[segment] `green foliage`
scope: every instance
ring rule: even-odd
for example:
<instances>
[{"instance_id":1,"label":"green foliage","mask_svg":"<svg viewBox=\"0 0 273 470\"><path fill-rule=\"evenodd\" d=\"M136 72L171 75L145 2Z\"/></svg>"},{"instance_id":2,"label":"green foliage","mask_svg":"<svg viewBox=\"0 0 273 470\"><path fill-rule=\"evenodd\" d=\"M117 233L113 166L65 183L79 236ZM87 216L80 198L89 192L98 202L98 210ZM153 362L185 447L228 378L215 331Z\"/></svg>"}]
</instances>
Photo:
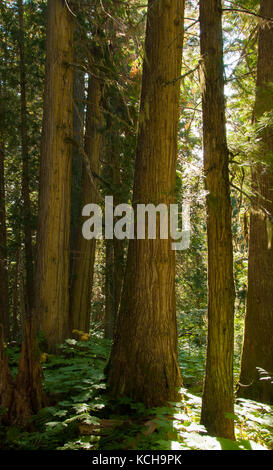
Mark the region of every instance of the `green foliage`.
<instances>
[{"instance_id":1,"label":"green foliage","mask_svg":"<svg viewBox=\"0 0 273 470\"><path fill-rule=\"evenodd\" d=\"M60 355L42 355L44 378L44 389L51 405L41 410L37 415L33 417L32 424L35 430L34 432L23 432L19 429L12 428L6 429L5 442L5 447L12 449L54 449L66 443L78 435L78 428L79 422L88 421L105 406L107 400L100 395L105 389L103 369L109 353L109 341L101 339L99 335L92 334L89 342L77 341L69 338L60 348ZM9 362L14 365L18 357L18 349L8 348Z\"/></svg>"},{"instance_id":2,"label":"green foliage","mask_svg":"<svg viewBox=\"0 0 273 470\"><path fill-rule=\"evenodd\" d=\"M187 1L183 73L187 74L181 82L181 90L176 197L178 203L189 201L191 205L191 245L189 250L177 253L176 285L178 320L178 350L184 385L181 400L166 407L148 409L141 403L134 403L128 396L114 402L106 395L104 369L109 353L110 343L93 331L89 341L68 340L60 346L58 355L43 355L44 389L49 399L49 405L32 418L32 431L25 432L15 427L6 428L0 423L0 448L19 450L145 449L166 450L192 449L233 450L273 449L273 409L269 406L243 399L237 400L235 410L236 442L209 436L204 427L200 425L201 397L204 376L207 323L207 258L204 177L202 169L201 100L198 71L199 51L198 11L195 1ZM78 17L79 36L76 41L80 58L77 66L87 72L87 48L104 57L94 65L105 84L105 94L102 105L106 124L103 129L104 147L101 193L105 195L111 193L121 202L130 202L132 190L142 63L145 16L146 10L141 1L134 1L130 7L126 3L94 0L95 9L90 9L90 2L81 2L82 8ZM257 53L257 20L254 16L229 12L224 17L225 66L228 143L230 152L232 184L238 188L232 190L232 224L234 243L234 269L236 293L235 336L235 381L239 374L247 282L247 234L250 200L244 193L251 197L250 168L254 161L272 166L272 153L261 152L260 140L265 131L272 130L273 112L267 112L254 122L252 118L255 96ZM18 44L18 22L16 1L5 1L0 4L1 33L0 72L6 87L3 101L5 113L1 113L3 133L5 140L5 173L10 298L16 290L21 292L15 317L20 323L23 313L19 303L24 304L23 293L25 271L23 251L21 178L22 172L20 137L20 98ZM44 83L45 45L45 0L25 0L25 60L26 64L30 192L32 209L31 226L35 235L38 197L38 176L42 115L42 94ZM98 240L93 292L92 310L98 329L103 323L104 301L104 244ZM20 353L20 346L8 345L7 352L12 373L16 374ZM244 8L258 12L259 0L233 0L233 7ZM113 162L107 159L113 150L118 157L120 184L113 183ZM272 84L264 93L264 103L272 96ZM273 380L269 373L261 371L262 379ZM88 34L88 43L81 42L81 33ZM230 8L232 2L224 1L225 8ZM15 310L16 300L10 306ZM44 343L41 335L38 342Z\"/></svg>"},{"instance_id":3,"label":"green foliage","mask_svg":"<svg viewBox=\"0 0 273 470\"><path fill-rule=\"evenodd\" d=\"M272 436L273 422L273 407L243 399L237 400L235 410L236 442L209 436L204 426L200 425L202 380L204 371L204 345L200 345L194 336L191 340L190 348L185 347L189 337L182 337L179 343L179 357L185 383L191 388L181 388L181 399L175 403L171 403L167 406L148 409L141 403L134 403L128 396L114 402L105 392L104 368L109 354L110 342L102 338L100 333L92 332L89 341L78 341L70 339L60 346L58 355L43 355L44 387L49 399L49 405L32 418L32 430L26 433L15 427L6 428L0 425L1 448L17 450L112 450L120 449L131 450L251 450L273 448ZM7 348L10 363L15 367L18 360L18 348Z\"/></svg>"}]
</instances>

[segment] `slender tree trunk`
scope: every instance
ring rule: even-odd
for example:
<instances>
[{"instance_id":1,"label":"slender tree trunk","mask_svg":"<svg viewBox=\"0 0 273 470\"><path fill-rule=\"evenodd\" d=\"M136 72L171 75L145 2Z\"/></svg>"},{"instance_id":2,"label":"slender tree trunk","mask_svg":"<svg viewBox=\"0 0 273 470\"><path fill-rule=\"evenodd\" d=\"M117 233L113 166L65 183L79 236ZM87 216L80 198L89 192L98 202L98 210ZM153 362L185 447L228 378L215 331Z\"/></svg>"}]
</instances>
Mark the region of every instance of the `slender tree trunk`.
<instances>
[{"instance_id":1,"label":"slender tree trunk","mask_svg":"<svg viewBox=\"0 0 273 470\"><path fill-rule=\"evenodd\" d=\"M262 132L258 158L262 161L256 164L253 171L253 189L257 195L257 208L253 206L250 221L247 308L246 312L244 342L243 347L240 378L240 384L238 393L240 397L248 398L263 402L273 403L273 389L272 380L259 380L266 375L259 375L257 368L263 369L273 376L273 337L272 333L273 317L273 255L272 232L272 222L259 210L259 206L264 207L273 217L273 167L272 163L273 141L273 126L271 125ZM272 91L273 73L273 24L261 19L259 32L258 49L257 87L254 117L256 121L267 111L272 111L273 105ZM262 0L260 14L264 16L273 17L273 4L271 0ZM266 166L263 162L267 162Z\"/></svg>"},{"instance_id":2,"label":"slender tree trunk","mask_svg":"<svg viewBox=\"0 0 273 470\"><path fill-rule=\"evenodd\" d=\"M105 311L104 330L104 334L105 338L109 339L113 339L114 332L115 312L114 289L114 251L113 240L106 240L105 245Z\"/></svg>"},{"instance_id":3,"label":"slender tree trunk","mask_svg":"<svg viewBox=\"0 0 273 470\"><path fill-rule=\"evenodd\" d=\"M44 333L49 350L54 351L58 343L62 343L69 333L69 299L70 203L71 181L71 167L73 124L73 69L72 65L74 56L73 49L74 21L67 4L64 0L48 0L47 46L46 79L44 101L44 113L41 157L38 236L37 247L36 288L36 312L38 316L39 327Z\"/></svg>"},{"instance_id":4,"label":"slender tree trunk","mask_svg":"<svg viewBox=\"0 0 273 470\"><path fill-rule=\"evenodd\" d=\"M33 307L33 292L34 294L33 285L34 278L33 273L33 250L32 243L31 220L31 207L29 181L29 156L28 147L27 124L26 86L25 52L24 37L25 33L24 28L24 8L22 0L18 0L17 2L19 17L19 34L18 38L19 44L20 70L21 113L21 141L22 163L22 188L23 210L24 241L25 249L26 290L26 297L25 301L26 305L26 311L29 312Z\"/></svg>"},{"instance_id":5,"label":"slender tree trunk","mask_svg":"<svg viewBox=\"0 0 273 470\"><path fill-rule=\"evenodd\" d=\"M8 283L8 273L7 250L6 218L5 195L5 186L4 167L5 151L3 133L1 128L0 130L0 300L0 322L3 326L3 331L5 339L9 339L9 306ZM2 102L2 97L0 93L0 99Z\"/></svg>"},{"instance_id":6,"label":"slender tree trunk","mask_svg":"<svg viewBox=\"0 0 273 470\"><path fill-rule=\"evenodd\" d=\"M232 249L231 210L228 161L228 151L226 139L223 64L223 47L221 13L221 0L200 0L201 55L202 59L203 129L204 161L205 182L208 193L207 200L207 230L208 252L208 335L206 372L203 395L201 421L212 435L234 439L234 425L232 415L234 410L233 389L233 364L234 334L233 330L234 310L233 253Z\"/></svg>"},{"instance_id":7,"label":"slender tree trunk","mask_svg":"<svg viewBox=\"0 0 273 470\"><path fill-rule=\"evenodd\" d=\"M76 69L74 72L74 86L73 99L74 103L73 110L73 140L75 144L73 147L72 158L72 171L71 194L71 228L70 232L71 262L71 267L73 267L73 262L74 252L77 241L78 229L81 222L81 214L83 169L83 162L80 150L83 146L84 135L85 99L85 79L84 72ZM77 57L75 57L75 61L77 61Z\"/></svg>"},{"instance_id":8,"label":"slender tree trunk","mask_svg":"<svg viewBox=\"0 0 273 470\"><path fill-rule=\"evenodd\" d=\"M105 338L113 339L115 323L120 303L121 294L124 275L124 252L125 248L124 240L119 240L115 238L112 240L106 240L106 256L105 260L106 264L105 277ZM106 155L106 161L105 176L106 180L112 188L114 210L117 205L123 202L121 199L121 192L122 184L120 176L120 151L117 136L111 135L108 146L106 150L108 157ZM110 119L110 133L111 131L111 127L112 119ZM116 221L114 217L114 224Z\"/></svg>"},{"instance_id":9,"label":"slender tree trunk","mask_svg":"<svg viewBox=\"0 0 273 470\"><path fill-rule=\"evenodd\" d=\"M0 404L1 408L5 410L9 410L12 404L13 398L14 381L9 367L8 358L5 352L4 343L4 337L3 326L4 325L0 324ZM6 423L4 424L9 424L8 416L6 412L4 417L2 412L0 416L0 421Z\"/></svg>"},{"instance_id":10,"label":"slender tree trunk","mask_svg":"<svg viewBox=\"0 0 273 470\"><path fill-rule=\"evenodd\" d=\"M89 332L91 308L91 298L95 257L96 243L96 239L86 240L82 234L82 229L80 225L76 245L74 262L70 305L72 329ZM86 128L84 152L90 163L91 171L93 174L93 181L91 184L90 175L85 163L83 169L83 178L82 207L90 203L99 203L99 197L97 180L94 175L99 173L99 157L101 141L101 136L100 127L102 123L101 103L102 91L102 87L100 80L90 75L88 89L88 100L86 120Z\"/></svg>"},{"instance_id":11,"label":"slender tree trunk","mask_svg":"<svg viewBox=\"0 0 273 470\"><path fill-rule=\"evenodd\" d=\"M25 302L25 291L24 272L23 253L23 249L21 245L21 232L19 235L19 246L20 246L18 262L18 268L19 282L18 287L19 299L20 321L20 327L22 338L23 340L24 338L24 329L27 317L26 307ZM30 315L33 313L29 311Z\"/></svg>"},{"instance_id":12,"label":"slender tree trunk","mask_svg":"<svg viewBox=\"0 0 273 470\"><path fill-rule=\"evenodd\" d=\"M2 323L3 329L3 333L6 340L8 340L10 332L9 321L9 290L8 263L7 240L6 213L6 203L5 180L5 148L6 126L6 78L4 73L0 85L0 160L0 300L0 326ZM5 60L4 69L6 64L7 47L4 39L3 44Z\"/></svg>"},{"instance_id":13,"label":"slender tree trunk","mask_svg":"<svg viewBox=\"0 0 273 470\"><path fill-rule=\"evenodd\" d=\"M116 324L114 342L109 363L107 368L109 392L115 397L127 395L136 401L144 402L147 407L161 405L177 399L181 380L177 354L177 338L175 288L175 254L171 247L171 240L158 239L152 240L130 240L121 305ZM153 204L165 203L168 207L174 200L177 153L177 139L180 83L177 79L181 74L182 47L183 41L183 18L184 4L183 0L162 1L149 0L148 5L144 63L134 186L134 203Z\"/></svg>"},{"instance_id":14,"label":"slender tree trunk","mask_svg":"<svg viewBox=\"0 0 273 470\"><path fill-rule=\"evenodd\" d=\"M14 280L13 284L12 305L12 338L15 342L18 338L19 330L19 321L18 317L19 311L18 307L19 303L19 269L20 263L21 247L19 243L18 244L16 251L16 260L14 268L14 276L13 274Z\"/></svg>"},{"instance_id":15,"label":"slender tree trunk","mask_svg":"<svg viewBox=\"0 0 273 470\"><path fill-rule=\"evenodd\" d=\"M81 225L82 198L83 178L83 162L81 150L84 146L85 109L85 75L81 70L75 69L74 74L73 109L73 140L72 163L71 188L71 212L70 235L70 272L69 285L70 295L74 280L74 272L75 262L77 255L77 247L79 226ZM76 49L74 62L77 62L78 51ZM72 327L70 323L70 331L72 331ZM75 41L76 39L76 32L75 34Z\"/></svg>"},{"instance_id":16,"label":"slender tree trunk","mask_svg":"<svg viewBox=\"0 0 273 470\"><path fill-rule=\"evenodd\" d=\"M115 240L106 240L106 262L105 285L105 315L104 328L105 338L109 339L113 339L116 320L120 304L124 274L124 254L125 248L123 240L113 239Z\"/></svg>"}]
</instances>

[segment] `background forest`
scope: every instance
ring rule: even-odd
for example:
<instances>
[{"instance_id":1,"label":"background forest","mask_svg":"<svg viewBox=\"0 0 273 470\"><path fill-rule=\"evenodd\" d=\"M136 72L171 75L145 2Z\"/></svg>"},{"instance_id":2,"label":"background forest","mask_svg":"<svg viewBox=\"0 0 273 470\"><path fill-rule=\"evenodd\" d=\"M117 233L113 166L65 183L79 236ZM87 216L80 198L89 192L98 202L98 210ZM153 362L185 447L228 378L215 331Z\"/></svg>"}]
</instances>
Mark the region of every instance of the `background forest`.
<instances>
[{"instance_id":1,"label":"background forest","mask_svg":"<svg viewBox=\"0 0 273 470\"><path fill-rule=\"evenodd\" d=\"M0 449L22 450L148 450L239 450L272 449L273 409L273 249L273 164L273 4L272 0L99 0L2 0L0 8ZM85 239L82 235L83 207L93 202L103 207L105 196L113 196L113 204L189 203L191 208L191 248L174 253L170 248L170 240Z\"/></svg>"}]
</instances>

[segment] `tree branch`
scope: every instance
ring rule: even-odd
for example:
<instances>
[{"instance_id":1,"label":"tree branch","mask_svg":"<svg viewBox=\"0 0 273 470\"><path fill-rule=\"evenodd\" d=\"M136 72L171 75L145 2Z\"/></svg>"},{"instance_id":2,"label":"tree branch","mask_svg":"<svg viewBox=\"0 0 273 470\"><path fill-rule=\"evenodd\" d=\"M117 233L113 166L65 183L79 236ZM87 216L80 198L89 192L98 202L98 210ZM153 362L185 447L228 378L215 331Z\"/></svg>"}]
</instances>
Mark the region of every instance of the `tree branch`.
<instances>
[{"instance_id":1,"label":"tree branch","mask_svg":"<svg viewBox=\"0 0 273 470\"><path fill-rule=\"evenodd\" d=\"M273 18L264 16L252 11L246 9L240 8L222 8L221 11L224 12L224 11L229 12L236 12L243 13L254 16L260 18L261 18L268 21L273 22Z\"/></svg>"}]
</instances>

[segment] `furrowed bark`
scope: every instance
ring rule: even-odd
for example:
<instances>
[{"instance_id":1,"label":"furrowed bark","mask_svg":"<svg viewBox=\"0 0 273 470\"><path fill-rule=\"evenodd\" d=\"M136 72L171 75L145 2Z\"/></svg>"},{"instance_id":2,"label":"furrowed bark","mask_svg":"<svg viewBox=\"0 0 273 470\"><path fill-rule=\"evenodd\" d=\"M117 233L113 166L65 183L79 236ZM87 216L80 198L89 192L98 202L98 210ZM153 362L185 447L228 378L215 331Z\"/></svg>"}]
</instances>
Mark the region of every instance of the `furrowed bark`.
<instances>
[{"instance_id":1,"label":"furrowed bark","mask_svg":"<svg viewBox=\"0 0 273 470\"><path fill-rule=\"evenodd\" d=\"M30 196L29 173L29 154L28 150L27 117L26 91L27 81L26 77L25 56L25 50L24 37L25 33L24 26L24 8L22 0L18 0L17 4L19 17L19 40L20 74L21 125L20 123L21 141L22 165L22 189L23 211L24 240L25 252L26 287L25 290L26 295L25 302L27 315L29 314L33 307L34 301L34 293L33 284L34 280L33 265L33 252L32 241L31 218L31 205Z\"/></svg>"},{"instance_id":2,"label":"furrowed bark","mask_svg":"<svg viewBox=\"0 0 273 470\"><path fill-rule=\"evenodd\" d=\"M44 333L48 349L54 351L58 343L62 343L69 334L69 253L71 173L73 122L73 47L74 25L73 17L64 0L48 0L46 80L44 98L44 112L41 157L39 207L39 217L37 247L36 282L36 311L39 329Z\"/></svg>"},{"instance_id":3,"label":"furrowed bark","mask_svg":"<svg viewBox=\"0 0 273 470\"><path fill-rule=\"evenodd\" d=\"M86 240L82 234L82 229L80 225L78 232L74 261L71 295L71 313L72 329L89 332L91 308L91 298L95 257L96 243L96 239ZM90 75L89 79L88 94L88 100L86 122L86 130L84 151L86 156L90 161L90 166L93 173L99 174L99 157L101 141L101 134L100 127L102 124L101 100L102 96L102 85L100 80ZM93 175L93 183L91 183L89 174L84 163L83 173L82 208L87 204L99 202L99 191L96 178Z\"/></svg>"},{"instance_id":4,"label":"furrowed bark","mask_svg":"<svg viewBox=\"0 0 273 470\"><path fill-rule=\"evenodd\" d=\"M269 125L262 131L258 158L261 162L256 162L252 174L253 191L257 194L256 200L257 206L253 205L250 220L247 307L246 311L245 328L238 396L273 404L273 391L272 378L267 380L259 380L263 378L273 376L273 337L272 333L273 317L273 256L272 233L272 223L258 207L264 207L269 214L273 215L273 173L272 156L273 148L272 125ZM272 111L273 103L272 93L273 73L273 23L261 19L260 24L258 45L257 86L254 117L256 121L267 111ZM262 16L273 17L273 5L271 0L262 0L260 12ZM257 368L263 369L268 374L260 374Z\"/></svg>"},{"instance_id":5,"label":"furrowed bark","mask_svg":"<svg viewBox=\"0 0 273 470\"><path fill-rule=\"evenodd\" d=\"M137 401L144 402L146 406L158 406L177 399L181 380L177 354L177 339L175 289L175 254L171 247L171 240L158 239L130 240L127 263L120 309L116 323L114 343L107 369L109 393L116 398L126 395ZM133 199L134 207L138 203L169 204L174 202L177 149L177 139L180 83L175 79L181 75L182 48L183 42L183 22L184 2L180 0L167 1L149 0L148 6L141 102L140 110Z\"/></svg>"},{"instance_id":6,"label":"furrowed bark","mask_svg":"<svg viewBox=\"0 0 273 470\"><path fill-rule=\"evenodd\" d=\"M207 201L207 233L208 255L208 333L206 370L202 404L201 422L205 425L211 435L234 439L234 425L232 416L234 412L233 387L234 313L233 253L232 244L230 190L228 161L229 157L226 138L225 119L223 49L221 10L221 0L200 0L200 28L201 32L202 78L201 84L203 99L203 137L205 185L208 192Z\"/></svg>"}]
</instances>

